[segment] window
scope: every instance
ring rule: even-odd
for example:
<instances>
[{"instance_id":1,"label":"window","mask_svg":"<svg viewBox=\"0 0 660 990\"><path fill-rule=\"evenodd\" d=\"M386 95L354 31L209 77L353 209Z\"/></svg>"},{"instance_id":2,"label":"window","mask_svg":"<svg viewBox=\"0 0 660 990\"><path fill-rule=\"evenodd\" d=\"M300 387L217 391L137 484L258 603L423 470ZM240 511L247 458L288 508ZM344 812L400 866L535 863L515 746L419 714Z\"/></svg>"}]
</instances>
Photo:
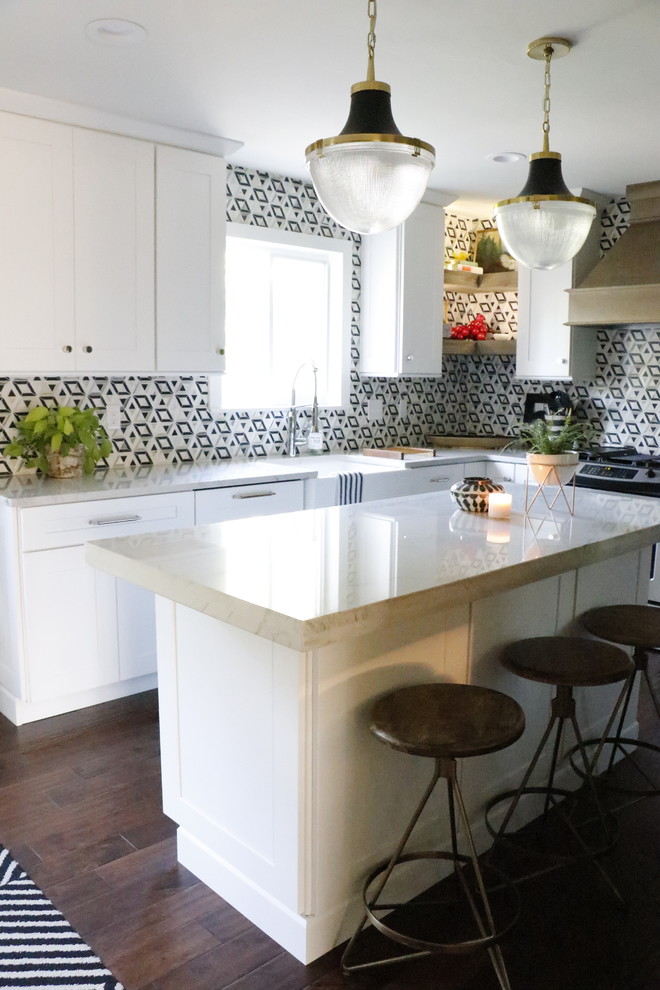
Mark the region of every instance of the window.
<instances>
[{"instance_id":1,"label":"window","mask_svg":"<svg viewBox=\"0 0 660 990\"><path fill-rule=\"evenodd\" d=\"M351 242L303 234L296 234L240 224L228 224L226 245L225 318L226 371L224 375L213 378L210 384L212 406L224 409L253 409L284 408L290 405L293 379L301 365L313 363L318 369L318 399L321 406L345 406L348 402L348 368L350 352L350 304ZM297 405L310 405L313 395L313 376L310 368L301 370L296 383Z\"/></svg>"}]
</instances>

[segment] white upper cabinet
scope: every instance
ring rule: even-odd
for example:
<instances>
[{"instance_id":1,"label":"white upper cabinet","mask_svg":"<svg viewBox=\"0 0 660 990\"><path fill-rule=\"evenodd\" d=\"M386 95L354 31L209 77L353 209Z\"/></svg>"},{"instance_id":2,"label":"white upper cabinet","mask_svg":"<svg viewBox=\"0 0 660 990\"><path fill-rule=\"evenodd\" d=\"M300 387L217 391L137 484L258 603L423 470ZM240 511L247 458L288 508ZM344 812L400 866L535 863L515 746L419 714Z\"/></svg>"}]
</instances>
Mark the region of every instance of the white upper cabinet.
<instances>
[{"instance_id":1,"label":"white upper cabinet","mask_svg":"<svg viewBox=\"0 0 660 990\"><path fill-rule=\"evenodd\" d=\"M30 374L177 372L220 372L224 370L224 254L226 199L226 162L217 156L170 147L156 147L152 142L8 113L0 113L0 372Z\"/></svg>"},{"instance_id":2,"label":"white upper cabinet","mask_svg":"<svg viewBox=\"0 0 660 990\"><path fill-rule=\"evenodd\" d=\"M518 377L554 380L558 379L587 380L593 377L596 367L596 333L591 329L567 327L568 311L568 289L578 286L599 259L600 225L597 215L583 248L573 260L564 265L549 271L532 270L519 265L518 278L518 316L516 373ZM589 190L579 190L577 194L593 200L600 211L609 199Z\"/></svg>"},{"instance_id":3,"label":"white upper cabinet","mask_svg":"<svg viewBox=\"0 0 660 990\"><path fill-rule=\"evenodd\" d=\"M158 146L157 151L156 229L157 243L157 367L159 371L178 372L222 372L224 368L224 258L226 215L226 166L223 159L187 150Z\"/></svg>"},{"instance_id":4,"label":"white upper cabinet","mask_svg":"<svg viewBox=\"0 0 660 990\"><path fill-rule=\"evenodd\" d=\"M76 367L78 371L150 371L154 366L154 149L151 143L99 132L74 129L74 148L75 339Z\"/></svg>"},{"instance_id":5,"label":"white upper cabinet","mask_svg":"<svg viewBox=\"0 0 660 990\"><path fill-rule=\"evenodd\" d=\"M441 207L422 202L410 217L398 227L384 233L362 237L362 315L360 337L360 374L382 377L440 375L442 369L444 211Z\"/></svg>"},{"instance_id":6,"label":"white upper cabinet","mask_svg":"<svg viewBox=\"0 0 660 990\"><path fill-rule=\"evenodd\" d=\"M0 307L0 370L32 371L37 369L74 370L75 352L63 350L71 339L74 326L74 244L73 236L72 129L67 126L0 112Z\"/></svg>"},{"instance_id":7,"label":"white upper cabinet","mask_svg":"<svg viewBox=\"0 0 660 990\"><path fill-rule=\"evenodd\" d=\"M154 293L153 144L76 128L66 125L4 113L0 115L0 189L2 269L0 275L0 370L26 373L148 370L154 367Z\"/></svg>"}]
</instances>

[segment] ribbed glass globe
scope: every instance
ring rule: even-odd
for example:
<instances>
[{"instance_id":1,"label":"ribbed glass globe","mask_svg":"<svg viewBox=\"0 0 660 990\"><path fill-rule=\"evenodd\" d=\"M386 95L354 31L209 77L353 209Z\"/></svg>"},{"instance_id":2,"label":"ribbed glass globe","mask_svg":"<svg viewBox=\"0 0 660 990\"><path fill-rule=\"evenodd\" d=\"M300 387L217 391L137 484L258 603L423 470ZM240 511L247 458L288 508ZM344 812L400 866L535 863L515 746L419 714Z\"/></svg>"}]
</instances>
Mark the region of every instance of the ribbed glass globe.
<instances>
[{"instance_id":1,"label":"ribbed glass globe","mask_svg":"<svg viewBox=\"0 0 660 990\"><path fill-rule=\"evenodd\" d=\"M424 148L400 139L396 141L358 141L324 145L322 149L309 150L306 160L317 195L328 214L341 226L361 234L370 234L389 230L404 221L413 211L421 199L434 164L434 155Z\"/></svg>"},{"instance_id":2,"label":"ribbed glass globe","mask_svg":"<svg viewBox=\"0 0 660 990\"><path fill-rule=\"evenodd\" d=\"M584 244L597 211L593 204L556 198L545 200L496 204L494 215L503 244L509 253L521 264L532 269L548 270L561 266L573 258Z\"/></svg>"}]
</instances>

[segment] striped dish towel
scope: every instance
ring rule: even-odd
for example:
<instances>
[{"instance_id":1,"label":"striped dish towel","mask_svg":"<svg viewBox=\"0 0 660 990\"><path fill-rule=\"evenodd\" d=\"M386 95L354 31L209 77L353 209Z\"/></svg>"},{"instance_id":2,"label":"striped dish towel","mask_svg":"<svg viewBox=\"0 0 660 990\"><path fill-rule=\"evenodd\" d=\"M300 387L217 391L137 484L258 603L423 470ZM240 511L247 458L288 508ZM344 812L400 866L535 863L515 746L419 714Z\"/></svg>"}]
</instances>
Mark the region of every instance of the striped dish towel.
<instances>
[{"instance_id":1,"label":"striped dish towel","mask_svg":"<svg viewBox=\"0 0 660 990\"><path fill-rule=\"evenodd\" d=\"M362 501L363 483L363 477L362 473L356 472L350 473L338 474L338 505L346 505L359 503Z\"/></svg>"}]
</instances>

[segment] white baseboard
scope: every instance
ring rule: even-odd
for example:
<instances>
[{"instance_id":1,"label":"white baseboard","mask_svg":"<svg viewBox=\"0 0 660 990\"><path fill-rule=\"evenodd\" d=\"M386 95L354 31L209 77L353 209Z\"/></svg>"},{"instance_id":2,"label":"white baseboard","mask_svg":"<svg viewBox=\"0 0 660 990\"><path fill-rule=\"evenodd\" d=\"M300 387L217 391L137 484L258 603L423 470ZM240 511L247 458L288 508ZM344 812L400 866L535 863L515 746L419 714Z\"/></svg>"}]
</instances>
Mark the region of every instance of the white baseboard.
<instances>
[{"instance_id":1,"label":"white baseboard","mask_svg":"<svg viewBox=\"0 0 660 990\"><path fill-rule=\"evenodd\" d=\"M62 714L156 688L158 676L154 673L84 691L36 702L25 701L14 696L5 687L0 687L0 713L16 725L20 725Z\"/></svg>"}]
</instances>

